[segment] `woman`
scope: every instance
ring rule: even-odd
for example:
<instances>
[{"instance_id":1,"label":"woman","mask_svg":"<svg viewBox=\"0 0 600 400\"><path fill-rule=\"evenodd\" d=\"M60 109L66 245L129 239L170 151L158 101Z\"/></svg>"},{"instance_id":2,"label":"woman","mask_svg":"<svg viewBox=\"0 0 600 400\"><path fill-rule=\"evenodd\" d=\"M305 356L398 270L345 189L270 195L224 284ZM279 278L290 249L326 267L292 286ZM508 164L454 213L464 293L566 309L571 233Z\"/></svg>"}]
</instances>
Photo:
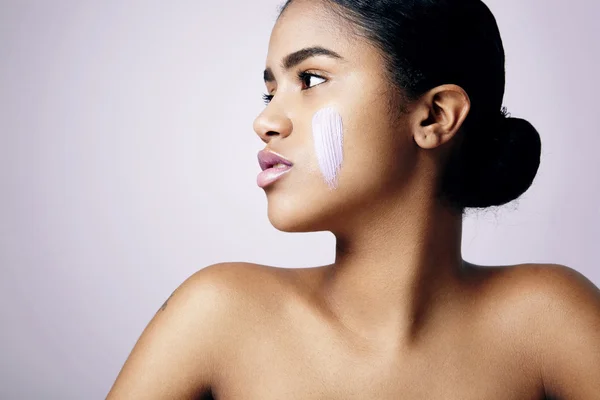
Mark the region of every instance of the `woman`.
<instances>
[{"instance_id":1,"label":"woman","mask_svg":"<svg viewBox=\"0 0 600 400\"><path fill-rule=\"evenodd\" d=\"M590 281L568 266L531 264L483 267L464 261L461 255L461 225L464 208L502 205L518 197L530 186L539 166L540 138L533 126L523 119L509 118L501 107L504 90L504 53L495 18L480 0L288 0L271 34L265 72L267 106L254 122L254 129L266 145L259 155L259 185L267 193L269 222L285 232L331 231L337 239L335 263L315 268L289 269L245 263L219 263L199 270L177 289L145 329L108 395L109 399L178 399L182 398L251 399L433 399L488 400L560 398L569 399L600 399L600 292Z\"/></svg>"}]
</instances>

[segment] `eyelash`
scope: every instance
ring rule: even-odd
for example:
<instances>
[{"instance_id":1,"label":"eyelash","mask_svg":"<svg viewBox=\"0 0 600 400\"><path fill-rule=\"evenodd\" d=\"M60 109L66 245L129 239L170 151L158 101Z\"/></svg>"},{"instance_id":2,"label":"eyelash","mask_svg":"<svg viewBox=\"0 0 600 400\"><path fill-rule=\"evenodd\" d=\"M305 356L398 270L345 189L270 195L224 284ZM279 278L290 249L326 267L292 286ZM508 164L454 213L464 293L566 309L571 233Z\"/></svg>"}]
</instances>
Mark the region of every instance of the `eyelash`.
<instances>
[{"instance_id":1,"label":"eyelash","mask_svg":"<svg viewBox=\"0 0 600 400\"><path fill-rule=\"evenodd\" d=\"M300 82L304 82L304 80L308 77L313 77L323 79L325 79L325 83L327 81L325 77L312 73L308 73L307 71L303 71L301 70L297 72L297 76L300 81ZM265 104L266 106L273 99L274 95L267 94L263 94L262 97ZM316 86L311 86L313 87L308 87L307 89L303 89L303 90L307 90L312 88Z\"/></svg>"}]
</instances>

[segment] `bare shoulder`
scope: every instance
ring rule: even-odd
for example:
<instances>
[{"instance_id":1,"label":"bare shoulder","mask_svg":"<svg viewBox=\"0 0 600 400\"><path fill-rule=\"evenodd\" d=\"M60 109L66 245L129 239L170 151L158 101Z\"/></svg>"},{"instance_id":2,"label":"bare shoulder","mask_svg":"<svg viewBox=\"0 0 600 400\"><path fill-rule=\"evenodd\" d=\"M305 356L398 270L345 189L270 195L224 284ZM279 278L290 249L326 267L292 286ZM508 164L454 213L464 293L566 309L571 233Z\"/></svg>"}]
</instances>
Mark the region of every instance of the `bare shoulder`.
<instances>
[{"instance_id":1,"label":"bare shoulder","mask_svg":"<svg viewBox=\"0 0 600 400\"><path fill-rule=\"evenodd\" d=\"M252 287L252 284L259 280L270 277L269 281L284 273L284 269L275 267L247 262L220 262L204 267L193 274L189 279L197 284L208 283L220 286L221 289L228 289L232 290L239 289L245 290Z\"/></svg>"},{"instance_id":2,"label":"bare shoulder","mask_svg":"<svg viewBox=\"0 0 600 400\"><path fill-rule=\"evenodd\" d=\"M191 398L218 384L221 372L229 367L227 360L235 355L237 341L249 334L248 321L264 321L265 311L275 309L283 303L275 299L283 290L279 289L287 272L283 269L247 263L220 263L205 267L191 275L173 292L156 313L142 333L122 368L107 398L112 400L139 398L151 399L168 398Z\"/></svg>"},{"instance_id":3,"label":"bare shoulder","mask_svg":"<svg viewBox=\"0 0 600 400\"><path fill-rule=\"evenodd\" d=\"M596 397L600 391L600 319L600 290L584 275L572 268L562 265L552 264L531 266L524 271L526 286L537 294L534 298L536 315L535 334L540 364L540 370L547 392L560 398L586 399Z\"/></svg>"},{"instance_id":4,"label":"bare shoulder","mask_svg":"<svg viewBox=\"0 0 600 400\"><path fill-rule=\"evenodd\" d=\"M240 331L244 331L242 324L251 324L256 327L258 322L264 327L268 319L277 320L285 312L289 311L291 305L297 303L310 292L311 282L313 282L311 271L317 271L317 268L295 269L285 268L247 262L223 262L208 266L198 271L188 279L189 283L200 296L206 296L207 290L219 298L218 302L223 313L234 320ZM244 339L238 336L237 340Z\"/></svg>"},{"instance_id":5,"label":"bare shoulder","mask_svg":"<svg viewBox=\"0 0 600 400\"><path fill-rule=\"evenodd\" d=\"M271 295L275 292L293 294L305 291L310 292L319 284L330 266L326 266L302 268L286 268L247 262L223 262L208 266L196 272L191 278L200 282L211 282L231 292L253 296L258 296L262 294Z\"/></svg>"},{"instance_id":6,"label":"bare shoulder","mask_svg":"<svg viewBox=\"0 0 600 400\"><path fill-rule=\"evenodd\" d=\"M585 276L573 268L558 264L522 264L500 267L481 267L479 274L486 277L484 286L488 297L486 304L493 304L492 311L497 316L498 326L513 333L513 338L518 338L531 355L548 394L561 398L592 398L600 392L600 303L600 290Z\"/></svg>"},{"instance_id":7,"label":"bare shoulder","mask_svg":"<svg viewBox=\"0 0 600 400\"><path fill-rule=\"evenodd\" d=\"M593 310L599 306L600 291L588 278L573 268L559 264L519 264L496 267L479 267L479 269L488 271L490 287L495 295L503 297L508 300L517 300L521 299L529 302L533 305L543 306L549 309L559 307L571 307L583 310Z\"/></svg>"},{"instance_id":8,"label":"bare shoulder","mask_svg":"<svg viewBox=\"0 0 600 400\"><path fill-rule=\"evenodd\" d=\"M188 279L194 284L201 288L207 285L218 287L223 296L233 297L237 297L245 301L261 296L265 296L269 297L276 293L281 293L289 290L296 285L302 274L297 270L267 265L245 262L223 262L210 265L198 271Z\"/></svg>"},{"instance_id":9,"label":"bare shoulder","mask_svg":"<svg viewBox=\"0 0 600 400\"><path fill-rule=\"evenodd\" d=\"M561 318L597 318L600 313L600 291L591 281L578 271L568 266L557 264L519 264L513 265L490 267L475 267L474 278L478 283L474 286L481 294L485 307L491 306L498 312L504 311L513 315L512 320L519 317L523 318L523 322L529 326L532 319L545 324L551 323L555 326Z\"/></svg>"}]
</instances>

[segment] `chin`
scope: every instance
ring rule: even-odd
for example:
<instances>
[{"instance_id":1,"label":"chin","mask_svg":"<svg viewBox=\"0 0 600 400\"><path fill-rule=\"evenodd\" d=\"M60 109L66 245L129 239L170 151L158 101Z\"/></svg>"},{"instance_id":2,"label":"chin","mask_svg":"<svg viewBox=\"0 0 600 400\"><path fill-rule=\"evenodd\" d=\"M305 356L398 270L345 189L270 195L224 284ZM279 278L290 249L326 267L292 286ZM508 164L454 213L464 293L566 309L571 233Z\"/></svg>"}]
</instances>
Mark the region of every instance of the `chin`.
<instances>
[{"instance_id":1,"label":"chin","mask_svg":"<svg viewBox=\"0 0 600 400\"><path fill-rule=\"evenodd\" d=\"M312 200L303 196L301 197L290 198L287 196L279 196L279 194L272 193L268 198L268 218L271 224L278 230L285 232L309 232L326 231L332 228L331 222L335 219L334 207L330 204L323 201Z\"/></svg>"}]
</instances>

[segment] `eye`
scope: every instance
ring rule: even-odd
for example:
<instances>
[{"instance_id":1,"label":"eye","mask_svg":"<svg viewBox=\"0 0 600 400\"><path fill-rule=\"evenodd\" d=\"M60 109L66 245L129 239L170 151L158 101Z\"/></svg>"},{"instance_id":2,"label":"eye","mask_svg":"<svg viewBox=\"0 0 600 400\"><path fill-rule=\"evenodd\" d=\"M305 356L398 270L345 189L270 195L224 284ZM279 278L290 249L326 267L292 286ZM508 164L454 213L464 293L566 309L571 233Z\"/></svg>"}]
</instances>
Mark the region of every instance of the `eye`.
<instances>
[{"instance_id":1,"label":"eye","mask_svg":"<svg viewBox=\"0 0 600 400\"><path fill-rule=\"evenodd\" d=\"M306 90L325 82L327 80L326 79L318 75L306 72L307 71L299 71L297 75L300 80L303 84L306 84L307 88L302 90ZM323 80L323 82L321 82L316 85L312 86L310 85L311 79L311 78L315 78Z\"/></svg>"},{"instance_id":2,"label":"eye","mask_svg":"<svg viewBox=\"0 0 600 400\"><path fill-rule=\"evenodd\" d=\"M274 95L264 94L263 93L262 97L265 104L267 104L272 100L273 96Z\"/></svg>"},{"instance_id":3,"label":"eye","mask_svg":"<svg viewBox=\"0 0 600 400\"><path fill-rule=\"evenodd\" d=\"M311 73L304 71L298 71L297 75L302 84L308 86L301 90L307 90L327 81L327 79L321 76ZM266 94L266 93L262 95L263 101L267 106L273 98L275 95ZM317 78L323 81L312 86L310 85L311 81L311 78Z\"/></svg>"}]
</instances>

